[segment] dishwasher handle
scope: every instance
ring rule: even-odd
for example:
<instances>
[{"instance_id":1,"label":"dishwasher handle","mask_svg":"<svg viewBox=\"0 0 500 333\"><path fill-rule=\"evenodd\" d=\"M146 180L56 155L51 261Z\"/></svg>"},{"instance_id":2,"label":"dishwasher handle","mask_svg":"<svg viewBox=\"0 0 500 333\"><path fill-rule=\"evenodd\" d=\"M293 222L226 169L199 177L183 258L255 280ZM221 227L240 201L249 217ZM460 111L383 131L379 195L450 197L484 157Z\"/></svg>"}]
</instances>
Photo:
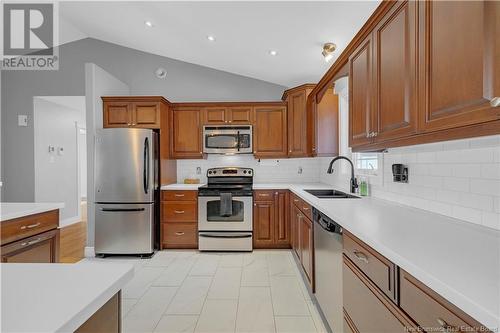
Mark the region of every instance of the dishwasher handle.
<instances>
[{"instance_id":1,"label":"dishwasher handle","mask_svg":"<svg viewBox=\"0 0 500 333\"><path fill-rule=\"evenodd\" d=\"M315 209L314 210L314 222L318 224L321 228L328 232L337 234L342 235L343 233L343 227L322 213Z\"/></svg>"}]
</instances>

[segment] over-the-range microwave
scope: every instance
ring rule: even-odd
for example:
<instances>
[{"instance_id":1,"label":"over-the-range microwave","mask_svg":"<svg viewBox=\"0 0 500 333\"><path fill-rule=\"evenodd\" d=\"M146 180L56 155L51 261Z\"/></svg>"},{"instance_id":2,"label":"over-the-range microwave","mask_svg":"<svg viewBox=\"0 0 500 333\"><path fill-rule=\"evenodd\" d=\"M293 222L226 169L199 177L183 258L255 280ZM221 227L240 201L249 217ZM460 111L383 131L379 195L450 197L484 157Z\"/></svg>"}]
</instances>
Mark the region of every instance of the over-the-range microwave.
<instances>
[{"instance_id":1,"label":"over-the-range microwave","mask_svg":"<svg viewBox=\"0 0 500 333\"><path fill-rule=\"evenodd\" d=\"M253 153L252 148L252 125L226 125L212 126L203 126L203 152L209 154L249 154Z\"/></svg>"}]
</instances>

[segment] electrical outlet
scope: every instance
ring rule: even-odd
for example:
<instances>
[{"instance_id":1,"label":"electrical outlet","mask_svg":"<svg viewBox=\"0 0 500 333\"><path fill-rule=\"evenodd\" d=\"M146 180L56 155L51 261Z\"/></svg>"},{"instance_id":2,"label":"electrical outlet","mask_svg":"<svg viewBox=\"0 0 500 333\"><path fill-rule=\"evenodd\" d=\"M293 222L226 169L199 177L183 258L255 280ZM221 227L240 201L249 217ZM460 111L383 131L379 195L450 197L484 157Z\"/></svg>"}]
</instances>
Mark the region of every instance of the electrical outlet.
<instances>
[{"instance_id":1,"label":"electrical outlet","mask_svg":"<svg viewBox=\"0 0 500 333\"><path fill-rule=\"evenodd\" d=\"M28 116L26 115L18 115L18 126L23 127L27 127L28 125Z\"/></svg>"},{"instance_id":2,"label":"electrical outlet","mask_svg":"<svg viewBox=\"0 0 500 333\"><path fill-rule=\"evenodd\" d=\"M299 173L297 174L302 174L303 170L304 169L300 166L299 165L297 172Z\"/></svg>"}]
</instances>

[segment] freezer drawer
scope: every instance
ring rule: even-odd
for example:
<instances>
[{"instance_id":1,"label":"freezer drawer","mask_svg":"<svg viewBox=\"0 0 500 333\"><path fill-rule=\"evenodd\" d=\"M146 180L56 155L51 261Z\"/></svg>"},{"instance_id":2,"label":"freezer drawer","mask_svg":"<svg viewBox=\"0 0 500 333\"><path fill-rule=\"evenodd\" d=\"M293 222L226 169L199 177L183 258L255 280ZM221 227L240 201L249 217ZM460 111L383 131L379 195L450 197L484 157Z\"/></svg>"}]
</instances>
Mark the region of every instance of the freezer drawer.
<instances>
[{"instance_id":1,"label":"freezer drawer","mask_svg":"<svg viewBox=\"0 0 500 333\"><path fill-rule=\"evenodd\" d=\"M95 225L95 250L96 254L148 254L154 252L154 204L96 204Z\"/></svg>"}]
</instances>

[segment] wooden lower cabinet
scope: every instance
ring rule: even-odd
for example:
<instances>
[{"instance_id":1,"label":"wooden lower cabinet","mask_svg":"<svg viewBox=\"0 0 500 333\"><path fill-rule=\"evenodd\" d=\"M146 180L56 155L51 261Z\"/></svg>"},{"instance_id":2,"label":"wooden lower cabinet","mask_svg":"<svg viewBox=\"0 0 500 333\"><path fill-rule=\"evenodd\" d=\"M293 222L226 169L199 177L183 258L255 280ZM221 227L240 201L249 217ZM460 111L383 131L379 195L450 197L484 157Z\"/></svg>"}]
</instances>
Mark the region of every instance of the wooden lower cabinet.
<instances>
[{"instance_id":1,"label":"wooden lower cabinet","mask_svg":"<svg viewBox=\"0 0 500 333\"><path fill-rule=\"evenodd\" d=\"M84 258L84 250L86 245L87 233L87 221L83 221L67 226L60 229L60 263L74 263L79 261Z\"/></svg>"},{"instance_id":2,"label":"wooden lower cabinet","mask_svg":"<svg viewBox=\"0 0 500 333\"><path fill-rule=\"evenodd\" d=\"M167 248L171 249L180 248L198 248L198 210L197 191L189 190L184 191L178 190L161 191L161 249Z\"/></svg>"},{"instance_id":3,"label":"wooden lower cabinet","mask_svg":"<svg viewBox=\"0 0 500 333\"><path fill-rule=\"evenodd\" d=\"M352 332L369 333L404 333L410 330L416 330L417 326L400 308L381 292L378 289L348 258L344 256L343 271L343 289L344 311L345 320Z\"/></svg>"},{"instance_id":4,"label":"wooden lower cabinet","mask_svg":"<svg viewBox=\"0 0 500 333\"><path fill-rule=\"evenodd\" d=\"M52 263L59 262L59 230L56 229L33 236L19 240L1 247L1 263Z\"/></svg>"},{"instance_id":5,"label":"wooden lower cabinet","mask_svg":"<svg viewBox=\"0 0 500 333\"><path fill-rule=\"evenodd\" d=\"M313 225L311 220L304 215L301 217L299 217L299 247L301 254L300 256L303 269L311 285L314 285L313 264L314 266L314 246Z\"/></svg>"},{"instance_id":6,"label":"wooden lower cabinet","mask_svg":"<svg viewBox=\"0 0 500 333\"><path fill-rule=\"evenodd\" d=\"M254 192L253 223L253 244L254 248L290 248L290 235L291 237L290 222L288 216L288 206L289 194L287 190L265 190Z\"/></svg>"},{"instance_id":7,"label":"wooden lower cabinet","mask_svg":"<svg viewBox=\"0 0 500 333\"><path fill-rule=\"evenodd\" d=\"M74 332L79 333L117 333L121 332L121 324L122 320L121 315L121 290L113 296L84 323Z\"/></svg>"}]
</instances>

